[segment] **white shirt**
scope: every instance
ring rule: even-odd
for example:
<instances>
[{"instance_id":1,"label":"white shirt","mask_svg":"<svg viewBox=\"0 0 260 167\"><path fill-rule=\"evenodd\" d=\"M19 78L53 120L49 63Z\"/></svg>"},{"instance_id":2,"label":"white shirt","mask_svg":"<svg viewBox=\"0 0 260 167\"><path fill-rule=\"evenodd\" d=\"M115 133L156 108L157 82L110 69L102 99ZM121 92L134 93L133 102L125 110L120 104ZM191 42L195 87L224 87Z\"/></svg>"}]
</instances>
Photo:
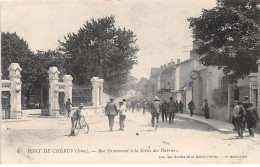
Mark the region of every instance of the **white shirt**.
<instances>
[{"instance_id":1,"label":"white shirt","mask_svg":"<svg viewBox=\"0 0 260 167\"><path fill-rule=\"evenodd\" d=\"M239 111L240 109L238 105L237 104L234 108L233 112L233 116L236 117L238 117Z\"/></svg>"}]
</instances>

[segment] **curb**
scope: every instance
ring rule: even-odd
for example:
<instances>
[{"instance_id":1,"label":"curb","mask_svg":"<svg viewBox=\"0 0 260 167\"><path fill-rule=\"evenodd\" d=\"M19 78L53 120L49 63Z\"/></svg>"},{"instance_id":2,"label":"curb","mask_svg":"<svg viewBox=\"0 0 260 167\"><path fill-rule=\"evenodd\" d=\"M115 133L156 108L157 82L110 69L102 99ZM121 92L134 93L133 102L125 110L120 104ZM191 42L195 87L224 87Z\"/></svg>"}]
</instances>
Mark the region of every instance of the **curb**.
<instances>
[{"instance_id":1,"label":"curb","mask_svg":"<svg viewBox=\"0 0 260 167\"><path fill-rule=\"evenodd\" d=\"M227 134L229 133L233 133L233 131L224 131L206 122L205 122L191 118L179 115L176 114L175 116L181 118L195 121L201 123L202 123L209 126L211 128L219 132Z\"/></svg>"}]
</instances>

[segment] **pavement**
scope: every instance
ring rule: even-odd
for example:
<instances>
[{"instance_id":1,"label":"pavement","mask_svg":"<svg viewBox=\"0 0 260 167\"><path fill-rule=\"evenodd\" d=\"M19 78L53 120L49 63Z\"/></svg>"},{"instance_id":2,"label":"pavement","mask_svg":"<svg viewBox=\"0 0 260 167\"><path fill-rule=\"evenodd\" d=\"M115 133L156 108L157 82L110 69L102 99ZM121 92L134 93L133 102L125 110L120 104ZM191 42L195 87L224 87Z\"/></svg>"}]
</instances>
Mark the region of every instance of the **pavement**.
<instances>
[{"instance_id":1,"label":"pavement","mask_svg":"<svg viewBox=\"0 0 260 167\"><path fill-rule=\"evenodd\" d=\"M189 119L203 123L208 125L214 129L220 132L227 133L233 132L233 128L234 128L232 124L230 123L217 120L213 119L207 119L204 117L195 115L191 116L189 115L191 114L183 113L177 113L176 115L177 117L181 117L184 118Z\"/></svg>"}]
</instances>

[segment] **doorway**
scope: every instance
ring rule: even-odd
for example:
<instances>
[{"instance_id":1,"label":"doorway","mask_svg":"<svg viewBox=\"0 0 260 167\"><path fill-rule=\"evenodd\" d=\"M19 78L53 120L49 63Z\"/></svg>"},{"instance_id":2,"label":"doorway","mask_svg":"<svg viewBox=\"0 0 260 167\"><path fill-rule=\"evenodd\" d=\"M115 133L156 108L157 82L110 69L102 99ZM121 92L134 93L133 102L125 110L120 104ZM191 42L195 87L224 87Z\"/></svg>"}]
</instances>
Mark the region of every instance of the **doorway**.
<instances>
[{"instance_id":1,"label":"doorway","mask_svg":"<svg viewBox=\"0 0 260 167\"><path fill-rule=\"evenodd\" d=\"M10 100L10 96L11 96L9 91L4 91L3 90L1 99L2 105L2 111L4 112L3 114L3 118L6 119L10 119L11 115L10 117L10 107L11 109Z\"/></svg>"}]
</instances>

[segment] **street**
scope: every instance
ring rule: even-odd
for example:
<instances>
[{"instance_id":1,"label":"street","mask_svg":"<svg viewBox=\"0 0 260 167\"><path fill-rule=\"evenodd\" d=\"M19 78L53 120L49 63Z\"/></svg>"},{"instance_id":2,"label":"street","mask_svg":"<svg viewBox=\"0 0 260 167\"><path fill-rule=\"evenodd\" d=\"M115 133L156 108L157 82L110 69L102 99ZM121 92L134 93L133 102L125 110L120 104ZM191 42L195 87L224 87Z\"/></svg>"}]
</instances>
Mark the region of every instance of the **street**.
<instances>
[{"instance_id":1,"label":"street","mask_svg":"<svg viewBox=\"0 0 260 167\"><path fill-rule=\"evenodd\" d=\"M236 132L222 133L214 130L205 124L179 117L175 119L174 124L169 125L169 122L161 122L161 117L157 129L151 126L149 113L144 114L135 112L127 114L125 131L119 131L118 115L115 118L114 131L110 133L106 116L91 119L87 118L90 128L89 135L80 130L79 136L69 136L70 130L70 120L63 117L55 119L53 118L40 118L35 116L29 117L20 121L6 122L2 123L2 148L5 155L3 155L3 162L14 163L134 163L231 163L255 163L258 159L260 151L260 137L257 133L253 141L246 131L243 139L238 139Z\"/></svg>"}]
</instances>

